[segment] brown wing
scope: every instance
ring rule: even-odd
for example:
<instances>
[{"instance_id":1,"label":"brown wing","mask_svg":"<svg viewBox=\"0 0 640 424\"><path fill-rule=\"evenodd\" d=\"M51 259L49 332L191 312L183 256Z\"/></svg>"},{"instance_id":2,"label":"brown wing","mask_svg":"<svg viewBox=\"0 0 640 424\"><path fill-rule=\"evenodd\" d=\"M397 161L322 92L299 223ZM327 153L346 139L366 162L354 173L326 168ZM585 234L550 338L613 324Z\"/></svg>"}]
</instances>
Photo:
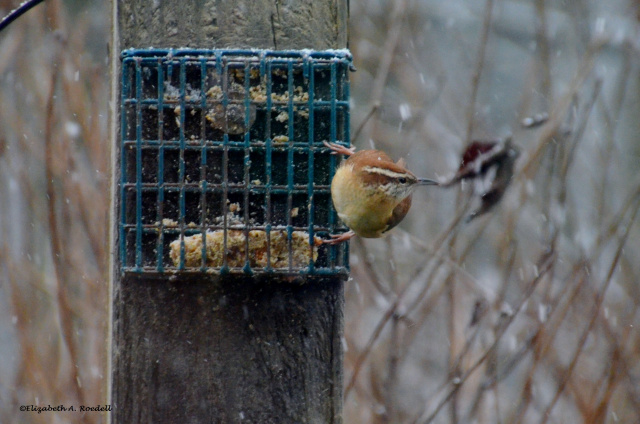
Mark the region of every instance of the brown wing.
<instances>
[{"instance_id":1,"label":"brown wing","mask_svg":"<svg viewBox=\"0 0 640 424\"><path fill-rule=\"evenodd\" d=\"M389 220L387 228L383 232L388 231L399 224L404 218L408 212L411 206L412 199L412 195L410 195L407 197L395 207L392 213L391 219Z\"/></svg>"}]
</instances>

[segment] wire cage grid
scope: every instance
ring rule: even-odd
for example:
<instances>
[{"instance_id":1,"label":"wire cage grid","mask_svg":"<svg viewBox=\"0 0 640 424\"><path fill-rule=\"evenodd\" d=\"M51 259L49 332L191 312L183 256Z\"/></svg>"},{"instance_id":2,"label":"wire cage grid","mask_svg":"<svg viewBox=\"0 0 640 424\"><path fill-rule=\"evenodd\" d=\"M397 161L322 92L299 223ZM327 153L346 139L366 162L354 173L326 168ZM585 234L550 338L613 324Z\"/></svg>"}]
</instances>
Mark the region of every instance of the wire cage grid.
<instances>
[{"instance_id":1,"label":"wire cage grid","mask_svg":"<svg viewBox=\"0 0 640 424\"><path fill-rule=\"evenodd\" d=\"M346 229L339 224L330 199L330 184L337 162L321 141L349 145L349 71L352 56L346 51L187 50L125 50L122 56L121 138L121 198L120 255L123 272L141 273L194 272L255 274L268 273L326 275L346 275L348 271L348 245L334 246L320 245L319 238Z\"/></svg>"}]
</instances>

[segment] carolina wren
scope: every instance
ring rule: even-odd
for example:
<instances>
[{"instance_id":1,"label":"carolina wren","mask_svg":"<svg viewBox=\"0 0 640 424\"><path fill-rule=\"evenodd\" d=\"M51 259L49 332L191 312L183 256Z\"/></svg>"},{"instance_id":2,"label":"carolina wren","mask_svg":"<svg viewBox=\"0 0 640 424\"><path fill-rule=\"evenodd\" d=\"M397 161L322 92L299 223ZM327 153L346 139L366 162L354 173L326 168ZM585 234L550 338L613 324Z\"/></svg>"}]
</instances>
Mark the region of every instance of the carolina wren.
<instances>
[{"instance_id":1,"label":"carolina wren","mask_svg":"<svg viewBox=\"0 0 640 424\"><path fill-rule=\"evenodd\" d=\"M324 243L334 245L350 239L355 235L367 238L378 238L402 221L410 209L413 189L420 185L440 185L436 181L417 177L406 168L403 158L395 162L386 154L379 150L363 150L355 153L355 147L349 148L332 143L324 142L325 146L331 149L333 154L341 154L349 156L337 169L331 184L331 191L333 203L340 219L349 227L350 231L337 235L333 235Z\"/></svg>"}]
</instances>

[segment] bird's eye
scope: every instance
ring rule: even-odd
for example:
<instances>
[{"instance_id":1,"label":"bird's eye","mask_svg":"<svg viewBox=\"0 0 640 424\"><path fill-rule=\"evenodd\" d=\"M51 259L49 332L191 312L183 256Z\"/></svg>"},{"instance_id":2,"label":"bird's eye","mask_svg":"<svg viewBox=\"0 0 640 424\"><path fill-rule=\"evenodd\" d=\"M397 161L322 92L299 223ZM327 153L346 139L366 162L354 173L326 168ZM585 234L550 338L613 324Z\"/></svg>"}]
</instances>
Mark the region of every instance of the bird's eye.
<instances>
[{"instance_id":1,"label":"bird's eye","mask_svg":"<svg viewBox=\"0 0 640 424\"><path fill-rule=\"evenodd\" d=\"M407 182L407 178L401 177L400 179L399 177L399 182L402 184L406 184Z\"/></svg>"}]
</instances>

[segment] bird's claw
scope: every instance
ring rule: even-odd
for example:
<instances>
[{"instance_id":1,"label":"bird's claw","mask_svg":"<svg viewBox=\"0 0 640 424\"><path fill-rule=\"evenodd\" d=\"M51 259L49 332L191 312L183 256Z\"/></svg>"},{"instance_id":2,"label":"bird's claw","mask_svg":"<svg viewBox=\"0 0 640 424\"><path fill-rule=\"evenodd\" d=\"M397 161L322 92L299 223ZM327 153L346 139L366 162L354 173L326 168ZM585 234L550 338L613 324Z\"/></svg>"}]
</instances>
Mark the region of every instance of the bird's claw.
<instances>
[{"instance_id":1,"label":"bird's claw","mask_svg":"<svg viewBox=\"0 0 640 424\"><path fill-rule=\"evenodd\" d=\"M332 150L331 154L342 154L348 156L349 156L355 153L356 148L357 147L353 146L349 148L335 143L331 143L323 140L323 144L327 147Z\"/></svg>"},{"instance_id":2,"label":"bird's claw","mask_svg":"<svg viewBox=\"0 0 640 424\"><path fill-rule=\"evenodd\" d=\"M337 245L350 239L355 236L355 232L353 231L347 231L347 232L340 234L331 234L330 236L331 238L323 241L324 244L333 245Z\"/></svg>"}]
</instances>

